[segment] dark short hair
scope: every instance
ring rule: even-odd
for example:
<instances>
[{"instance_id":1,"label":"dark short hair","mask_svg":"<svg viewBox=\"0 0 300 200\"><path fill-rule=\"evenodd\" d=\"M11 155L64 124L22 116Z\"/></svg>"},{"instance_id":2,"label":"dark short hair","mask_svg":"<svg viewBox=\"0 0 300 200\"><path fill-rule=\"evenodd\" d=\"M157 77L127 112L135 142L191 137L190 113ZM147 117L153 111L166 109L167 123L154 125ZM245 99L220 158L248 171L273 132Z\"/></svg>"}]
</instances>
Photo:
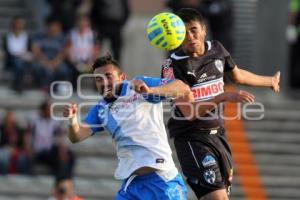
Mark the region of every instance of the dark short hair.
<instances>
[{"instance_id":1,"label":"dark short hair","mask_svg":"<svg viewBox=\"0 0 300 200\"><path fill-rule=\"evenodd\" d=\"M12 21L16 21L21 19L24 20L26 19L20 15L15 15L12 20Z\"/></svg>"},{"instance_id":2,"label":"dark short hair","mask_svg":"<svg viewBox=\"0 0 300 200\"><path fill-rule=\"evenodd\" d=\"M112 65L120 72L121 72L120 66L118 62L115 60L113 58L110 54L106 54L108 55L98 58L97 58L92 66L93 71L98 68L107 65L111 64Z\"/></svg>"},{"instance_id":3,"label":"dark short hair","mask_svg":"<svg viewBox=\"0 0 300 200\"><path fill-rule=\"evenodd\" d=\"M202 25L204 25L204 19L200 12L199 12L196 10L192 8L182 8L178 10L175 14L180 17L183 21L183 22L187 23L185 22L197 21Z\"/></svg>"},{"instance_id":4,"label":"dark short hair","mask_svg":"<svg viewBox=\"0 0 300 200\"><path fill-rule=\"evenodd\" d=\"M15 23L19 20L24 20L25 22L25 18L19 15L15 15L17 16L14 16L11 22L11 24L13 27Z\"/></svg>"},{"instance_id":5,"label":"dark short hair","mask_svg":"<svg viewBox=\"0 0 300 200\"><path fill-rule=\"evenodd\" d=\"M76 16L76 20L74 21L78 22L83 19L88 19L86 20L90 21L90 19L88 15L82 14L80 14Z\"/></svg>"},{"instance_id":6,"label":"dark short hair","mask_svg":"<svg viewBox=\"0 0 300 200\"><path fill-rule=\"evenodd\" d=\"M62 175L57 177L56 176L54 183L54 187L58 187L60 183L66 180L68 180L72 181L72 177L68 175Z\"/></svg>"},{"instance_id":7,"label":"dark short hair","mask_svg":"<svg viewBox=\"0 0 300 200\"><path fill-rule=\"evenodd\" d=\"M55 16L51 15L47 17L46 20L46 25L51 25L49 24L57 23L61 25L62 23L60 19L61 18L59 18Z\"/></svg>"},{"instance_id":8,"label":"dark short hair","mask_svg":"<svg viewBox=\"0 0 300 200\"><path fill-rule=\"evenodd\" d=\"M45 100L40 104L39 109L41 111L43 111L47 109L51 104L50 100L47 99Z\"/></svg>"}]
</instances>

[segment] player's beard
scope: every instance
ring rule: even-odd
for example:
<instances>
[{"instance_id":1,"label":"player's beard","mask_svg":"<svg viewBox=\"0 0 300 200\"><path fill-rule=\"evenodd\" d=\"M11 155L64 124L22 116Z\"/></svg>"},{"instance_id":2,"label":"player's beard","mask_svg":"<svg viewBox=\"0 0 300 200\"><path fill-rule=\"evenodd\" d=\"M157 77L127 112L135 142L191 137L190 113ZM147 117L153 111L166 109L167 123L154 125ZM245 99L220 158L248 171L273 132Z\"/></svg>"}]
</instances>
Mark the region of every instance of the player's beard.
<instances>
[{"instance_id":1,"label":"player's beard","mask_svg":"<svg viewBox=\"0 0 300 200\"><path fill-rule=\"evenodd\" d=\"M105 92L104 90L104 87L102 91L103 91L104 91L101 95L103 95L104 99L108 102L110 102L114 101L119 97L120 91L120 85L122 84L117 84L113 86L109 86L105 89L107 90Z\"/></svg>"}]
</instances>

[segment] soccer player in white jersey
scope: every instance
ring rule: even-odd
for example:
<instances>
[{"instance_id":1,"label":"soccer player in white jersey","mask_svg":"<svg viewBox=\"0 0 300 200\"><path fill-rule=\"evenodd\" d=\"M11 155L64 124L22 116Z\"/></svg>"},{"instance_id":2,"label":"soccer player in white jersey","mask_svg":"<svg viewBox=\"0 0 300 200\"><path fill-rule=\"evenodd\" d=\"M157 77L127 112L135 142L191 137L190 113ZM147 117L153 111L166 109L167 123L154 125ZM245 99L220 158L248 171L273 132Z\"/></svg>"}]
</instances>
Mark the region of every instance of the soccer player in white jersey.
<instances>
[{"instance_id":1,"label":"soccer player in white jersey","mask_svg":"<svg viewBox=\"0 0 300 200\"><path fill-rule=\"evenodd\" d=\"M120 69L119 64L109 56L105 56L96 60L93 66L94 75L97 88L101 95L99 102L91 108L83 122L79 124L76 117L77 107L75 104L65 106L63 116L69 118L69 139L74 143L79 142L105 129L113 138L116 148L119 161L118 166L115 172L115 178L123 181L122 185L115 199L120 200L128 199L133 200L177 200L186 199L186 195L187 191L182 178L174 164L171 154L171 149L169 145L163 119L162 99L167 96L175 98L185 98L189 99L191 96L191 91L182 81L176 80L168 80L159 78L141 77L136 78L130 82L125 80L126 76Z\"/></svg>"}]
</instances>

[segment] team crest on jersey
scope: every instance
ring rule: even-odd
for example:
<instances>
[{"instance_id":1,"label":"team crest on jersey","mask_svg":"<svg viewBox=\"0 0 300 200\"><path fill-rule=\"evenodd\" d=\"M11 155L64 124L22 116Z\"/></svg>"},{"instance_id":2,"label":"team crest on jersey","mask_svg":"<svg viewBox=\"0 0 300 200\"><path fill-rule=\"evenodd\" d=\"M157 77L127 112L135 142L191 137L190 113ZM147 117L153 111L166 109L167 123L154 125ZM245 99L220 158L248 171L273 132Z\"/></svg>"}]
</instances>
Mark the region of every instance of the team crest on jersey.
<instances>
[{"instance_id":1,"label":"team crest on jersey","mask_svg":"<svg viewBox=\"0 0 300 200\"><path fill-rule=\"evenodd\" d=\"M166 59L164 62L163 67L165 68L169 68L172 62L172 60L170 59Z\"/></svg>"},{"instance_id":2,"label":"team crest on jersey","mask_svg":"<svg viewBox=\"0 0 300 200\"><path fill-rule=\"evenodd\" d=\"M116 113L120 110L119 109L120 106L114 102L113 102L109 104L108 107L111 113Z\"/></svg>"},{"instance_id":3,"label":"team crest on jersey","mask_svg":"<svg viewBox=\"0 0 300 200\"><path fill-rule=\"evenodd\" d=\"M223 73L224 71L224 67L223 63L220 59L216 59L214 62L216 67L217 68L219 72Z\"/></svg>"},{"instance_id":4,"label":"team crest on jersey","mask_svg":"<svg viewBox=\"0 0 300 200\"><path fill-rule=\"evenodd\" d=\"M102 105L98 110L98 117L102 119L103 118L105 117L105 109Z\"/></svg>"},{"instance_id":5,"label":"team crest on jersey","mask_svg":"<svg viewBox=\"0 0 300 200\"><path fill-rule=\"evenodd\" d=\"M215 183L216 177L215 171L211 169L207 170L204 172L204 178L207 183L211 184Z\"/></svg>"},{"instance_id":6,"label":"team crest on jersey","mask_svg":"<svg viewBox=\"0 0 300 200\"><path fill-rule=\"evenodd\" d=\"M162 72L163 77L167 79L174 79L173 68L171 67L170 66L172 62L172 60L170 59L166 59L164 62Z\"/></svg>"},{"instance_id":7,"label":"team crest on jersey","mask_svg":"<svg viewBox=\"0 0 300 200\"><path fill-rule=\"evenodd\" d=\"M214 157L210 155L206 155L202 161L202 165L205 167L208 167L216 164L216 161Z\"/></svg>"}]
</instances>

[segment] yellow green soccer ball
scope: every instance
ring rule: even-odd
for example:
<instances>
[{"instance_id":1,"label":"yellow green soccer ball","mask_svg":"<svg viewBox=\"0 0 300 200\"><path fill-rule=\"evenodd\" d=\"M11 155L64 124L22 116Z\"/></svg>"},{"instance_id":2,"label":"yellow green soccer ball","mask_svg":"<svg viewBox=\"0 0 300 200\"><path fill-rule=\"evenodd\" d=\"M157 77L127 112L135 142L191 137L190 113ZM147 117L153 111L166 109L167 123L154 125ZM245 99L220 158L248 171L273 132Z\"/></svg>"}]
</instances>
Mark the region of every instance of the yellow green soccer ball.
<instances>
[{"instance_id":1,"label":"yellow green soccer ball","mask_svg":"<svg viewBox=\"0 0 300 200\"><path fill-rule=\"evenodd\" d=\"M186 31L185 28L184 22L176 15L172 13L165 12L157 15L152 18L148 24L147 29L147 35L151 45L162 50L166 50L167 51L175 49L180 46L185 38Z\"/></svg>"}]
</instances>

